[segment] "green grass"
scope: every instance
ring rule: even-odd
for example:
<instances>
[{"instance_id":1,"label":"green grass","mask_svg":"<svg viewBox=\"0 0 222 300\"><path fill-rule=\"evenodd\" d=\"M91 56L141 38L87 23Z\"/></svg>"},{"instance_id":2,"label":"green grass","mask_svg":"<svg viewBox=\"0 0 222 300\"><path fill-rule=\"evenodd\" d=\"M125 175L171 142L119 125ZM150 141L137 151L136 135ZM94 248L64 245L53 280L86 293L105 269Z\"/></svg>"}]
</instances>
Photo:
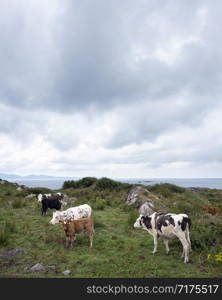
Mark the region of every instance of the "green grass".
<instances>
[{"instance_id":1,"label":"green grass","mask_svg":"<svg viewBox=\"0 0 222 300\"><path fill-rule=\"evenodd\" d=\"M137 210L124 204L128 190L124 188L119 190L99 190L95 187L89 187L82 189L70 189L64 190L68 195L75 198L74 203L70 203L69 206L88 203L92 206L95 223L95 232L93 248L89 249L89 241L87 235L83 234L77 236L74 250L65 249L65 239L63 230L60 224L54 226L49 224L52 213L49 209L48 217L40 217L40 206L35 199L26 199L17 195L18 191L11 185L1 185L0 190L1 207L0 218L0 251L17 248L25 250L24 254L20 254L10 259L6 259L0 256L0 277L140 277L171 277L175 278L186 277L222 277L222 262L216 262L215 259L208 260L207 255L212 253L212 257L222 251L222 231L221 214L213 216L205 213L202 209L202 205L208 205L221 207L222 192L213 190L195 192L188 190L182 191L174 187L169 191L171 197L167 197L166 186L162 195L161 185L151 191L160 197L154 202L158 210L174 212L187 212L192 220L191 240L193 244L193 250L190 256L191 260L190 264L184 264L180 257L182 250L181 244L176 240L169 242L171 252L167 257L163 243L159 240L158 251L154 256L151 252L153 248L153 238L144 231L134 229L133 224L138 215ZM37 273L30 273L29 268L37 263L42 263L45 267L44 271ZM14 207L15 198L26 205ZM71 275L65 276L61 273L67 269L71 270Z\"/></svg>"}]
</instances>

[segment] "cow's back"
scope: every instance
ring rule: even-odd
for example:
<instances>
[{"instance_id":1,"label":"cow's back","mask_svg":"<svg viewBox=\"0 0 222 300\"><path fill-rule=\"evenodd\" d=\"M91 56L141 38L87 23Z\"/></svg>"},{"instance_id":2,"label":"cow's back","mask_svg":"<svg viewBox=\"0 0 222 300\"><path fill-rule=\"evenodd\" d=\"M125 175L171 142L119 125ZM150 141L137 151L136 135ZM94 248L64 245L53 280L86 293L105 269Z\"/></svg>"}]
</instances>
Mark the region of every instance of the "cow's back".
<instances>
[{"instance_id":1,"label":"cow's back","mask_svg":"<svg viewBox=\"0 0 222 300\"><path fill-rule=\"evenodd\" d=\"M66 210L67 215L68 219L69 217L73 219L87 218L91 216L91 207L89 205L85 204L84 205L76 206L77 207L72 207Z\"/></svg>"},{"instance_id":2,"label":"cow's back","mask_svg":"<svg viewBox=\"0 0 222 300\"><path fill-rule=\"evenodd\" d=\"M189 227L190 225L190 221L189 217L185 214L173 214L167 213L169 214L164 214L157 216L156 221L156 229L159 236L167 237L168 239L172 239L176 237L178 232L182 230L184 232L188 224Z\"/></svg>"}]
</instances>

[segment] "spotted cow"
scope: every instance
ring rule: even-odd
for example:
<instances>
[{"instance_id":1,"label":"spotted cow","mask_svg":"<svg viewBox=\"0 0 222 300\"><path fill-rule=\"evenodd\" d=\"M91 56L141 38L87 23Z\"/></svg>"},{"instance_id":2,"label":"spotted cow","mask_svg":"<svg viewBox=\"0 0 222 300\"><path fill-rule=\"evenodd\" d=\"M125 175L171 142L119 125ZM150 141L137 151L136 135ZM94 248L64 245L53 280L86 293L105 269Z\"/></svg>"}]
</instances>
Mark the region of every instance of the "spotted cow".
<instances>
[{"instance_id":1,"label":"spotted cow","mask_svg":"<svg viewBox=\"0 0 222 300\"><path fill-rule=\"evenodd\" d=\"M157 252L157 242L158 238L163 239L166 249L166 252L168 255L169 251L168 241L175 238L179 239L183 247L182 259L183 258L185 263L189 263L189 250L191 250L190 232L191 222L190 218L185 214L170 214L172 213L164 214L159 214L156 212L149 216L140 215L134 224L134 228L141 228L147 231L151 235L153 236L154 242L154 248L152 252L153 254Z\"/></svg>"},{"instance_id":2,"label":"spotted cow","mask_svg":"<svg viewBox=\"0 0 222 300\"><path fill-rule=\"evenodd\" d=\"M55 225L53 224L57 224L61 222L66 222L71 220L83 218L87 218L91 216L92 209L91 208L88 204L84 204L74 207L72 207L64 211L59 211L53 212L53 216L49 223Z\"/></svg>"}]
</instances>

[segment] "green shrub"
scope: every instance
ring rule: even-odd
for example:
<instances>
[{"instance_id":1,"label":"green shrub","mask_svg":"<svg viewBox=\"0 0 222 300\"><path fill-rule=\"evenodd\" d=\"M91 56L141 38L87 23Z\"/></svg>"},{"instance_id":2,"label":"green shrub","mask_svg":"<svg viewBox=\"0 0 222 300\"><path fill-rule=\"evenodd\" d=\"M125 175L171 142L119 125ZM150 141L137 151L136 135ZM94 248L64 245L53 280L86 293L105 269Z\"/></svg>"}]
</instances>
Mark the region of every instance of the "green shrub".
<instances>
[{"instance_id":1,"label":"green shrub","mask_svg":"<svg viewBox=\"0 0 222 300\"><path fill-rule=\"evenodd\" d=\"M16 223L11 220L12 221L8 220L5 222L5 225L7 229L8 232L11 233L16 233L17 232L17 228Z\"/></svg>"},{"instance_id":2,"label":"green shrub","mask_svg":"<svg viewBox=\"0 0 222 300\"><path fill-rule=\"evenodd\" d=\"M100 179L99 179L96 184L96 188L100 190L106 189L113 190L119 190L123 184L121 183L105 177Z\"/></svg>"},{"instance_id":3,"label":"green shrub","mask_svg":"<svg viewBox=\"0 0 222 300\"><path fill-rule=\"evenodd\" d=\"M80 187L85 188L83 187L88 187L95 183L97 180L97 178L93 177L84 177L86 178L81 178L83 179L79 180Z\"/></svg>"},{"instance_id":4,"label":"green shrub","mask_svg":"<svg viewBox=\"0 0 222 300\"><path fill-rule=\"evenodd\" d=\"M17 198L13 200L11 204L14 209L17 209L22 207L25 206L25 201L23 199Z\"/></svg>"},{"instance_id":5,"label":"green shrub","mask_svg":"<svg viewBox=\"0 0 222 300\"><path fill-rule=\"evenodd\" d=\"M10 237L10 234L15 232L17 231L17 227L16 226L13 222L7 221L4 221L0 222L0 244L1 246L5 246L8 245Z\"/></svg>"},{"instance_id":6,"label":"green shrub","mask_svg":"<svg viewBox=\"0 0 222 300\"><path fill-rule=\"evenodd\" d=\"M186 189L172 184L166 183L163 184L157 184L153 186L149 186L149 190L154 192L158 193L167 198L167 197L171 197L173 193L180 193L180 194L184 192L185 190Z\"/></svg>"},{"instance_id":7,"label":"green shrub","mask_svg":"<svg viewBox=\"0 0 222 300\"><path fill-rule=\"evenodd\" d=\"M74 188L78 188L78 186L77 181L71 180L67 180L69 181L64 181L62 189L63 187L63 189Z\"/></svg>"},{"instance_id":8,"label":"green shrub","mask_svg":"<svg viewBox=\"0 0 222 300\"><path fill-rule=\"evenodd\" d=\"M76 181L72 180L66 181L63 183L63 189L74 188L74 189L81 188L86 188L94 184L97 180L95 177L85 177L81 179Z\"/></svg>"},{"instance_id":9,"label":"green shrub","mask_svg":"<svg viewBox=\"0 0 222 300\"><path fill-rule=\"evenodd\" d=\"M95 202L96 203L92 206L96 209L99 210L104 210L106 205L107 205L107 204L106 200L103 199L99 197L96 197Z\"/></svg>"},{"instance_id":10,"label":"green shrub","mask_svg":"<svg viewBox=\"0 0 222 300\"><path fill-rule=\"evenodd\" d=\"M202 222L194 223L191 227L191 236L192 248L194 249L207 250L212 247L214 248L217 247L221 245L222 235L222 226L221 221L219 222L212 222L209 218L206 222Z\"/></svg>"},{"instance_id":11,"label":"green shrub","mask_svg":"<svg viewBox=\"0 0 222 300\"><path fill-rule=\"evenodd\" d=\"M4 226L0 225L0 245L2 246L6 246L8 244L9 238L9 234Z\"/></svg>"},{"instance_id":12,"label":"green shrub","mask_svg":"<svg viewBox=\"0 0 222 300\"><path fill-rule=\"evenodd\" d=\"M134 210L131 210L129 213L126 223L127 227L130 228L128 227L132 228L134 223L135 223L136 219L140 216L139 215L138 211Z\"/></svg>"},{"instance_id":13,"label":"green shrub","mask_svg":"<svg viewBox=\"0 0 222 300\"><path fill-rule=\"evenodd\" d=\"M27 188L27 189L22 192L24 192L24 196L28 195L29 194L41 194L39 193L45 194L52 193L52 190L48 188L40 187L34 187L32 188Z\"/></svg>"},{"instance_id":14,"label":"green shrub","mask_svg":"<svg viewBox=\"0 0 222 300\"><path fill-rule=\"evenodd\" d=\"M28 190L21 190L23 191L18 191L14 194L16 198L17 197L25 197L29 194Z\"/></svg>"},{"instance_id":15,"label":"green shrub","mask_svg":"<svg viewBox=\"0 0 222 300\"><path fill-rule=\"evenodd\" d=\"M12 194L12 192L11 191L7 191L6 193L5 191L5 196L11 196Z\"/></svg>"}]
</instances>

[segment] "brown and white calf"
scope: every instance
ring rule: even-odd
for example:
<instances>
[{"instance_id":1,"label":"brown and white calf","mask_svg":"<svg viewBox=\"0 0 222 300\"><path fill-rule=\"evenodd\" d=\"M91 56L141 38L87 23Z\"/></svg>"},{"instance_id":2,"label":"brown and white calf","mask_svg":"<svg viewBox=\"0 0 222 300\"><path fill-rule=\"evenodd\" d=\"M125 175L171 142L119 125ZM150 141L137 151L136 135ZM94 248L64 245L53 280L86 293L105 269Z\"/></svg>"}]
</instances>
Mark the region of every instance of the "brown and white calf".
<instances>
[{"instance_id":1,"label":"brown and white calf","mask_svg":"<svg viewBox=\"0 0 222 300\"><path fill-rule=\"evenodd\" d=\"M164 243L166 247L166 252L168 255L169 251L168 241L171 239L178 238L182 244L183 248L182 258L184 258L184 262L187 263L189 262L189 250L191 250L190 233L191 219L185 214L170 214L172 213L164 214L158 214L156 212L149 216L140 215L134 224L134 228L141 228L147 231L151 235L153 236L154 242L154 248L152 252L154 254L157 250L157 239L159 238L163 239Z\"/></svg>"},{"instance_id":2,"label":"brown and white calf","mask_svg":"<svg viewBox=\"0 0 222 300\"><path fill-rule=\"evenodd\" d=\"M70 247L73 248L74 240L76 238L76 234L81 234L79 233L85 232L88 234L90 243L90 248L92 248L93 239L94 231L94 223L92 218L80 218L82 219L70 220L66 222L60 221L63 225L64 230L66 237L66 247Z\"/></svg>"}]
</instances>

